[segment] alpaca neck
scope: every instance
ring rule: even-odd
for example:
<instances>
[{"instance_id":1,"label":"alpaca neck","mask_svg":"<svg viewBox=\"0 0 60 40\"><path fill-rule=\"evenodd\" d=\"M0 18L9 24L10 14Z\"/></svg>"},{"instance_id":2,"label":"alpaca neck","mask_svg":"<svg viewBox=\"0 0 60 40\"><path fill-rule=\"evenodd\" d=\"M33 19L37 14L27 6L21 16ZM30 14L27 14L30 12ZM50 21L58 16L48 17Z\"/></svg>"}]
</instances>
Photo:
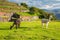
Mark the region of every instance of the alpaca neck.
<instances>
[{"instance_id":1,"label":"alpaca neck","mask_svg":"<svg viewBox=\"0 0 60 40\"><path fill-rule=\"evenodd\" d=\"M49 21L51 21L51 17L49 17Z\"/></svg>"}]
</instances>

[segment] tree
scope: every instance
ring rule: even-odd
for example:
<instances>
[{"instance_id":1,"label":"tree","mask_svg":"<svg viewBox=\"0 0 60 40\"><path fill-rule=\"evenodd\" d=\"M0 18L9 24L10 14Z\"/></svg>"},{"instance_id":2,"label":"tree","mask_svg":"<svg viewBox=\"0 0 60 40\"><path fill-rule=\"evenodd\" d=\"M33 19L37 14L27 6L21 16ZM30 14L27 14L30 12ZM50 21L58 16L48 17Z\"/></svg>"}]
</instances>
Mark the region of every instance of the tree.
<instances>
[{"instance_id":1,"label":"tree","mask_svg":"<svg viewBox=\"0 0 60 40\"><path fill-rule=\"evenodd\" d=\"M38 18L48 18L48 12L45 12L44 10L34 7L30 7L29 11L30 9L30 14L36 14L36 15L40 17Z\"/></svg>"},{"instance_id":2,"label":"tree","mask_svg":"<svg viewBox=\"0 0 60 40\"><path fill-rule=\"evenodd\" d=\"M30 7L29 10L30 10L30 14L37 14L37 16L39 12L38 11L39 9L35 7Z\"/></svg>"},{"instance_id":3,"label":"tree","mask_svg":"<svg viewBox=\"0 0 60 40\"><path fill-rule=\"evenodd\" d=\"M25 3L21 3L21 6L28 8L28 5Z\"/></svg>"},{"instance_id":4,"label":"tree","mask_svg":"<svg viewBox=\"0 0 60 40\"><path fill-rule=\"evenodd\" d=\"M39 9L39 18L48 18L48 12L43 11L45 10Z\"/></svg>"}]
</instances>

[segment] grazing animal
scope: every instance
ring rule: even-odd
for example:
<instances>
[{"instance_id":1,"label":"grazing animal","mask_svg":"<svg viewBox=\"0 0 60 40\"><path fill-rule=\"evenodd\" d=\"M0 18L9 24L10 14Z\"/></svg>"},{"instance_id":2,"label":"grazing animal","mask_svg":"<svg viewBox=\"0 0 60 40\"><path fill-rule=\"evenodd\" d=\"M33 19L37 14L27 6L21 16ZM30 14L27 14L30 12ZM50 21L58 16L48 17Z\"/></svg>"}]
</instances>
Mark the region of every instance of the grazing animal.
<instances>
[{"instance_id":1,"label":"grazing animal","mask_svg":"<svg viewBox=\"0 0 60 40\"><path fill-rule=\"evenodd\" d=\"M10 26L10 30L11 29L15 26L13 25L16 25L16 30L19 26L20 28L20 18L19 20L20 17L21 16L16 13L12 13L14 14L12 15L10 20L8 20L14 22L12 26Z\"/></svg>"},{"instance_id":2,"label":"grazing animal","mask_svg":"<svg viewBox=\"0 0 60 40\"><path fill-rule=\"evenodd\" d=\"M43 18L42 21L42 26L43 28L45 23L46 24L46 28L48 28L48 25L52 17L52 15L50 15L48 19Z\"/></svg>"}]
</instances>

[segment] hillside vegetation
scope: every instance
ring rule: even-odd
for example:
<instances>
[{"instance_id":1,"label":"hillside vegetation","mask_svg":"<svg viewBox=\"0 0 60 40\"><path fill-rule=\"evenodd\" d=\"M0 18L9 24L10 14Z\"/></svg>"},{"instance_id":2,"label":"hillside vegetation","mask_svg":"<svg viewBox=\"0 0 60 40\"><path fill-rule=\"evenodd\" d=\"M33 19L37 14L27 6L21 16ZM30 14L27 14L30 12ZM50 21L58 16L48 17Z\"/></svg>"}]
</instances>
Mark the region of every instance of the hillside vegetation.
<instances>
[{"instance_id":1,"label":"hillside vegetation","mask_svg":"<svg viewBox=\"0 0 60 40\"><path fill-rule=\"evenodd\" d=\"M11 13L12 12L16 12L22 15L27 15L27 16L31 15L38 16L40 18L48 18L48 16L52 13L48 14L50 13L44 11L44 10L34 7L29 7L26 3L16 4L18 3L9 2L6 0L0 0L0 12L6 12ZM53 19L55 18L54 16ZM22 13L21 14L21 12L22 12Z\"/></svg>"},{"instance_id":2,"label":"hillside vegetation","mask_svg":"<svg viewBox=\"0 0 60 40\"><path fill-rule=\"evenodd\" d=\"M0 0L0 11L5 12L11 12L15 11L20 12L20 10L24 9L28 9L22 6L18 6L18 4L17 3L7 2L9 1Z\"/></svg>"}]
</instances>

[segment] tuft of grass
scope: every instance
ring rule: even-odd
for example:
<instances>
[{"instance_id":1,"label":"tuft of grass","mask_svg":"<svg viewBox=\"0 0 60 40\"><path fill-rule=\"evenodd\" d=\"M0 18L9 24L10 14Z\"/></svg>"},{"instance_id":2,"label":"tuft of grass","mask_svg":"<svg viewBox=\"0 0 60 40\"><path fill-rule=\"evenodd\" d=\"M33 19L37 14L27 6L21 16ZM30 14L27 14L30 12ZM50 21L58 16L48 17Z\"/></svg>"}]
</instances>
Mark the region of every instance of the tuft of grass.
<instances>
[{"instance_id":1,"label":"tuft of grass","mask_svg":"<svg viewBox=\"0 0 60 40\"><path fill-rule=\"evenodd\" d=\"M21 24L20 28L16 29L14 26L12 30L9 29L13 22L3 22L5 23L1 22L0 23L0 40L60 40L60 22L56 22L55 20L55 22L53 21L49 23L49 26L46 30L45 26L44 28L42 28L41 23L40 21L33 21L29 22L21 22Z\"/></svg>"}]
</instances>

